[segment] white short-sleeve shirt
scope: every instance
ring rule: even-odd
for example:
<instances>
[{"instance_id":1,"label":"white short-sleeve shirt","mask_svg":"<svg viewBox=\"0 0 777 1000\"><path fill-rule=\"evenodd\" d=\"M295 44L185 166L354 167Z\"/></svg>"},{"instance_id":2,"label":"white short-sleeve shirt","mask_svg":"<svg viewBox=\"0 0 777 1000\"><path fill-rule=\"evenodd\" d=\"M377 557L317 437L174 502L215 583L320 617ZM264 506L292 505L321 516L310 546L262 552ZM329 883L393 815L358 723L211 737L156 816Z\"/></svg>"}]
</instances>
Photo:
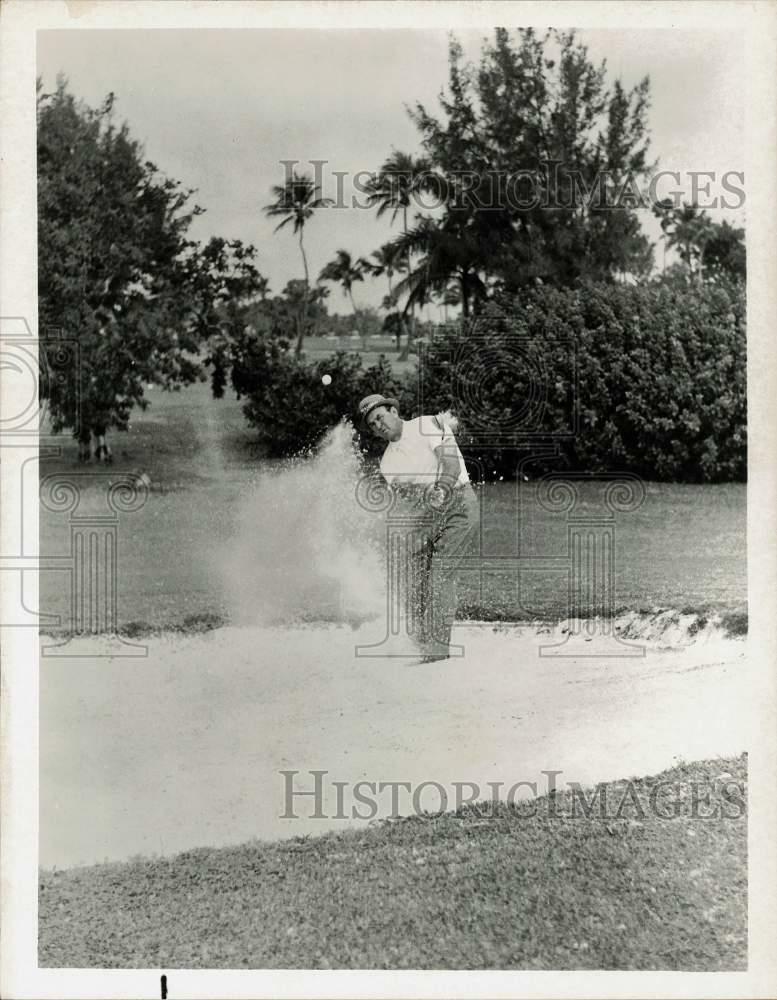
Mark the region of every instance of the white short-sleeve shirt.
<instances>
[{"instance_id":1,"label":"white short-sleeve shirt","mask_svg":"<svg viewBox=\"0 0 777 1000\"><path fill-rule=\"evenodd\" d=\"M381 474L390 485L415 485L428 486L436 481L440 459L434 450L444 444L455 449L461 465L456 487L470 482L464 461L452 431L439 417L422 416L403 422L403 432L398 441L388 443L380 463Z\"/></svg>"}]
</instances>

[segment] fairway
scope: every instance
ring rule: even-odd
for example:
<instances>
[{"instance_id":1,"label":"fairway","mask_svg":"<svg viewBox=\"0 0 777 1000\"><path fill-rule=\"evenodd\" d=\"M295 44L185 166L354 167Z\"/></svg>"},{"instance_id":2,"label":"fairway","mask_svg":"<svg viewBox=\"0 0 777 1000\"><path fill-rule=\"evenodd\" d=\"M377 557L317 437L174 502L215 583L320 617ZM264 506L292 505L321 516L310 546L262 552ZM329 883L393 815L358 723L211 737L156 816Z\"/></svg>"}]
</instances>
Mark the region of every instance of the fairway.
<instances>
[{"instance_id":1,"label":"fairway","mask_svg":"<svg viewBox=\"0 0 777 1000\"><path fill-rule=\"evenodd\" d=\"M77 466L77 446L64 435L61 439L62 456L41 460L41 476L57 475L78 483L83 490L81 511L103 513L102 480L126 473L149 475L151 487L142 509L121 516L118 531L118 623L135 631L184 626L187 620L228 621L232 617L220 574L213 570L225 545L235 536L235 512L241 500L267 473L281 469L283 464L263 461L234 396L213 401L208 386L199 384L175 393L149 390L150 408L134 415L129 431L112 435L115 463L107 469ZM618 608L645 611L662 609L741 614L746 611L746 484L696 485L646 483L646 500L638 510L618 516L615 595ZM563 573L538 570L524 573L496 572L478 579L462 574L459 617L481 620L557 620L568 615L567 582ZM557 556L566 550L566 521L533 503L533 484L489 482L483 489L484 554L515 555L517 530L522 545L538 556ZM46 631L68 630L69 600L60 572L41 572L41 609L62 619L45 627ZM41 552L51 556L67 553L71 541L68 515L45 510L41 510ZM320 581L304 596L308 620L332 621L339 601L331 581ZM278 524L289 514L282 506L277 510ZM516 526L518 504L527 514Z\"/></svg>"}]
</instances>

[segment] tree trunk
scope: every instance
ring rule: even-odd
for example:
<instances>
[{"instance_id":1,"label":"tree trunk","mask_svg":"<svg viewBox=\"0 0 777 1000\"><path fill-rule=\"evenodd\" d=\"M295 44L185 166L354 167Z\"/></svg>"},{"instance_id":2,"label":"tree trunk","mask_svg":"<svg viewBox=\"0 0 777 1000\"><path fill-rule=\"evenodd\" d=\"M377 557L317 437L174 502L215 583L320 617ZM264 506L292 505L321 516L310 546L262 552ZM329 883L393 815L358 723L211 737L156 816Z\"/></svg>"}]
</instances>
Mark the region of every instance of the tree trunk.
<instances>
[{"instance_id":1,"label":"tree trunk","mask_svg":"<svg viewBox=\"0 0 777 1000\"><path fill-rule=\"evenodd\" d=\"M297 339L295 349L295 356L299 358L302 354L304 337L304 331L303 316L299 310L296 318L297 334Z\"/></svg>"},{"instance_id":2,"label":"tree trunk","mask_svg":"<svg viewBox=\"0 0 777 1000\"><path fill-rule=\"evenodd\" d=\"M91 436L91 431L82 425L79 432L76 436L78 441L79 451L79 462L84 463L90 462L92 457Z\"/></svg>"},{"instance_id":3,"label":"tree trunk","mask_svg":"<svg viewBox=\"0 0 777 1000\"><path fill-rule=\"evenodd\" d=\"M319 310L315 309L313 313L312 324L312 335L317 338L320 334L320 330L321 326L320 319L321 319Z\"/></svg>"},{"instance_id":4,"label":"tree trunk","mask_svg":"<svg viewBox=\"0 0 777 1000\"><path fill-rule=\"evenodd\" d=\"M462 309L462 318L469 318L469 297L465 279L463 276L460 280L461 299Z\"/></svg>"},{"instance_id":5,"label":"tree trunk","mask_svg":"<svg viewBox=\"0 0 777 1000\"><path fill-rule=\"evenodd\" d=\"M404 322L407 332L407 337L405 346L400 355L399 360L407 360L409 354L411 342L414 330L414 321L413 308L411 304L410 309L410 320ZM408 280L411 272L411 263L410 250L408 246L406 254L406 263ZM403 233L406 238L407 232L407 204L403 208ZM412 293L408 292L408 296Z\"/></svg>"},{"instance_id":6,"label":"tree trunk","mask_svg":"<svg viewBox=\"0 0 777 1000\"><path fill-rule=\"evenodd\" d=\"M302 352L308 315L310 290L309 287L309 274L308 265L303 242L303 227L301 226L299 232L299 242L300 250L302 255L305 279L305 293L303 301L300 307L298 321L298 334L295 355L300 358Z\"/></svg>"},{"instance_id":7,"label":"tree trunk","mask_svg":"<svg viewBox=\"0 0 777 1000\"><path fill-rule=\"evenodd\" d=\"M403 361L407 360L409 356L412 339L412 329L409 323L404 316L402 321L407 333L405 344L400 353L398 360Z\"/></svg>"},{"instance_id":8,"label":"tree trunk","mask_svg":"<svg viewBox=\"0 0 777 1000\"><path fill-rule=\"evenodd\" d=\"M97 442L95 453L96 460L105 464L112 464L113 460L112 452L107 442L105 428L99 428L94 431Z\"/></svg>"},{"instance_id":9,"label":"tree trunk","mask_svg":"<svg viewBox=\"0 0 777 1000\"><path fill-rule=\"evenodd\" d=\"M297 340L295 348L295 356L299 358L302 354L305 332L304 317L302 311L299 311L297 318Z\"/></svg>"}]
</instances>

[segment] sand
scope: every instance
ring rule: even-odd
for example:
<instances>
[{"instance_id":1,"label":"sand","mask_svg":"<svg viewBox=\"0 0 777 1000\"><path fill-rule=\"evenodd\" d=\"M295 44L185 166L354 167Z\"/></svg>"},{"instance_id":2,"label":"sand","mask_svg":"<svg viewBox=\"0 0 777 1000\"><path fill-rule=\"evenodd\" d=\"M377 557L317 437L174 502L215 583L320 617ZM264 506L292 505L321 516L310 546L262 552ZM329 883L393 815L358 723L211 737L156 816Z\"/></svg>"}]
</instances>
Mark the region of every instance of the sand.
<instances>
[{"instance_id":1,"label":"sand","mask_svg":"<svg viewBox=\"0 0 777 1000\"><path fill-rule=\"evenodd\" d=\"M378 624L360 626L225 627L206 634L165 634L143 639L145 657L110 657L110 640L98 637L70 646L73 657L41 659L40 770L40 861L43 867L63 867L147 855L168 855L190 848L322 833L330 829L364 826L371 809L357 802L353 787L359 780L374 783L374 792L362 785L362 796L375 801L375 820L424 808L455 807L456 783L473 782L486 799L494 794L489 783L502 782L501 799L518 782L535 783L539 795L547 790L551 770L559 787L656 773L681 761L739 754L749 748L746 728L747 644L708 626L693 638L670 635L672 646L643 627L644 646L633 649L583 639L560 650L575 656L547 656L543 646L566 641L565 627L457 626L464 657L422 666L408 657L362 658L353 649L380 639ZM313 770L322 771L319 796L287 798L289 790L314 790ZM390 787L377 791L380 782L409 782L412 788ZM335 782L342 783L340 819ZM512 794L535 794L527 784ZM473 790L459 784L460 794L469 798ZM312 817L317 801L324 818Z\"/></svg>"}]
</instances>

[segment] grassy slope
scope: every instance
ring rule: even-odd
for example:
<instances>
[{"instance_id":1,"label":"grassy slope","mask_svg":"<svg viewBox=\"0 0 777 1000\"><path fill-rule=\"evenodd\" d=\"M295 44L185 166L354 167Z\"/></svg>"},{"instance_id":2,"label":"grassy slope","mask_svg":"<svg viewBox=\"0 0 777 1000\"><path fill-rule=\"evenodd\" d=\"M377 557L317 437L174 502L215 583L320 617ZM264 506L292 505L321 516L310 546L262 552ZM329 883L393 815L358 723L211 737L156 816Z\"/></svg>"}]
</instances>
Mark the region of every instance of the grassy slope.
<instances>
[{"instance_id":1,"label":"grassy slope","mask_svg":"<svg viewBox=\"0 0 777 1000\"><path fill-rule=\"evenodd\" d=\"M169 859L147 859L41 874L39 962L42 966L201 968L447 968L736 970L746 968L746 817L730 804L724 806L728 818L708 819L690 814L693 783L709 790L701 795L701 814L722 810L722 780L736 782L734 799L745 800L746 759L686 764L634 786L645 814L639 817L620 783L607 785L608 815L572 816L569 792L514 808L500 807L493 817L474 810L381 824L355 832L266 844L257 842L230 849L189 851ZM658 804L665 814L671 802L681 802L678 818L659 818L647 805L658 780L665 782Z\"/></svg>"},{"instance_id":2,"label":"grassy slope","mask_svg":"<svg viewBox=\"0 0 777 1000\"><path fill-rule=\"evenodd\" d=\"M135 415L129 432L111 436L116 459L110 473L147 472L153 483L149 501L140 512L122 515L119 533L119 624L143 622L155 627L182 623L188 616L229 617L209 556L230 536L232 509L260 471L259 454L235 398L213 401L207 385L196 385L178 393L150 392L151 408ZM647 501L638 511L617 518L617 604L628 609L687 608L742 612L746 607L745 531L746 525L746 487L742 484L696 486L649 483ZM524 572L519 588L514 574L495 573L484 578L482 590L471 577L461 583L461 614L467 617L521 619L565 616L567 582L563 572ZM488 553L513 554L515 545L514 484L489 484L487 536ZM559 555L566 550L566 518L537 509L536 503L521 532L537 555ZM41 551L47 554L67 553L71 539L68 514L41 512ZM59 572L41 572L41 605L68 620L67 596ZM41 460L42 474L96 472L105 470L77 467L75 443L62 437L62 457Z\"/></svg>"}]
</instances>

